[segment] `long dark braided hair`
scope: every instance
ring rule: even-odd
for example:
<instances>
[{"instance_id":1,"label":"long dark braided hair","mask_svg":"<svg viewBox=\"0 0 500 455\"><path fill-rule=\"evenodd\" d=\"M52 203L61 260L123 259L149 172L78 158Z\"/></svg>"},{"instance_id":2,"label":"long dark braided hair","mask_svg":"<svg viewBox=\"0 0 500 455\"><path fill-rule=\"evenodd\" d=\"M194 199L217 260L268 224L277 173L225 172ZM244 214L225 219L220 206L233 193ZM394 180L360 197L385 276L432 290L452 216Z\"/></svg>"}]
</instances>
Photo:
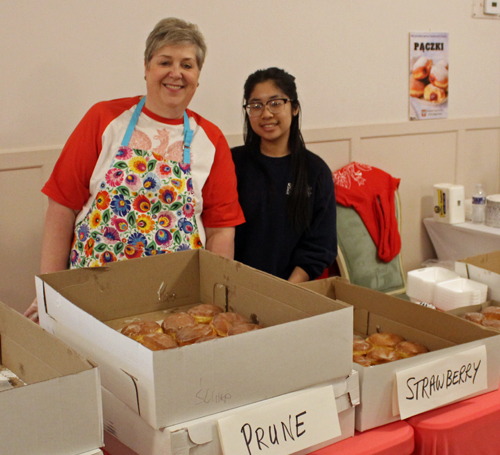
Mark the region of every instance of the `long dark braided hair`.
<instances>
[{"instance_id":1,"label":"long dark braided hair","mask_svg":"<svg viewBox=\"0 0 500 455\"><path fill-rule=\"evenodd\" d=\"M270 80L291 100L292 112L297 111L297 115L292 115L288 144L288 148L291 154L292 166L292 186L288 201L287 210L288 219L298 233L308 229L310 224L311 206L308 179L309 169L305 144L300 129L300 108L295 81L295 77L283 70L275 67L256 71L248 77L244 85L244 104L247 103L256 85ZM252 129L248 115L245 110L244 133L245 145L260 154L260 146L261 138Z\"/></svg>"}]
</instances>

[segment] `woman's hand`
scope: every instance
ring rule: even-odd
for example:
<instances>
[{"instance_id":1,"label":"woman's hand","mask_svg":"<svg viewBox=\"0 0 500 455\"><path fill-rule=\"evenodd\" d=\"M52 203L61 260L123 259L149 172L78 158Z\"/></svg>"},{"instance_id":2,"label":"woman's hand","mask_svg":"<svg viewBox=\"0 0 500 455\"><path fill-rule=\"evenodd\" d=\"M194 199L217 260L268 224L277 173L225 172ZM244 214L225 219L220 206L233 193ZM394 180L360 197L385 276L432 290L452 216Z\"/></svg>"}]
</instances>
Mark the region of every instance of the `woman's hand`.
<instances>
[{"instance_id":1,"label":"woman's hand","mask_svg":"<svg viewBox=\"0 0 500 455\"><path fill-rule=\"evenodd\" d=\"M299 283L309 281L309 276L307 272L305 272L305 270L298 266L297 265L288 279L289 282L294 283Z\"/></svg>"},{"instance_id":2,"label":"woman's hand","mask_svg":"<svg viewBox=\"0 0 500 455\"><path fill-rule=\"evenodd\" d=\"M31 305L28 308L24 313L24 316L28 317L31 320L37 323L39 323L38 309L37 299L35 298Z\"/></svg>"},{"instance_id":3,"label":"woman's hand","mask_svg":"<svg viewBox=\"0 0 500 455\"><path fill-rule=\"evenodd\" d=\"M205 248L210 251L221 256L231 259L234 259L234 243L235 229L234 227L212 228L205 227L206 237L206 243Z\"/></svg>"},{"instance_id":4,"label":"woman's hand","mask_svg":"<svg viewBox=\"0 0 500 455\"><path fill-rule=\"evenodd\" d=\"M74 234L74 224L77 212L56 202L49 198L49 202L45 220L41 258L41 273L51 273L67 269L68 265L72 239ZM24 313L24 315L35 322L39 323L37 299L35 298L33 302Z\"/></svg>"}]
</instances>

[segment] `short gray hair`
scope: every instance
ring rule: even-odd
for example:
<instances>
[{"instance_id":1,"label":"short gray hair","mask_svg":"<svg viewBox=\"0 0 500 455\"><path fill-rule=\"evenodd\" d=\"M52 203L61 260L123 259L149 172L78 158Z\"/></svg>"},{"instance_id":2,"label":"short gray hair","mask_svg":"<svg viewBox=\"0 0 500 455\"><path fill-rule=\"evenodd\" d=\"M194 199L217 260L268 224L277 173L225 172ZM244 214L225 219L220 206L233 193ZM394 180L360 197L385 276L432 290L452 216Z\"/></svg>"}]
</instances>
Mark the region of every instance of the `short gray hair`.
<instances>
[{"instance_id":1,"label":"short gray hair","mask_svg":"<svg viewBox=\"0 0 500 455\"><path fill-rule=\"evenodd\" d=\"M204 38L197 25L185 21L177 18L165 18L158 22L147 38L144 56L147 67L157 51L166 45L193 45L196 50L196 59L198 67L201 71L205 58L207 50L206 44Z\"/></svg>"}]
</instances>

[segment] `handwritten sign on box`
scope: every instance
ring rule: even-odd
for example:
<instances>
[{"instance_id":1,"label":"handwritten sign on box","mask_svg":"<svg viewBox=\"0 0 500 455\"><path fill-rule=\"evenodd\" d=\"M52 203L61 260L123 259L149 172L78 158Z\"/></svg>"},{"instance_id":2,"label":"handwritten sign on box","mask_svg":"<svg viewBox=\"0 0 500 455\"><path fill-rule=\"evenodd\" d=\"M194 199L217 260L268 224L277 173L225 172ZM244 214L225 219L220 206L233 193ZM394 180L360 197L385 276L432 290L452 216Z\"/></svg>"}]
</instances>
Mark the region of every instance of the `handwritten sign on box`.
<instances>
[{"instance_id":1,"label":"handwritten sign on box","mask_svg":"<svg viewBox=\"0 0 500 455\"><path fill-rule=\"evenodd\" d=\"M309 390L290 396L286 396L281 400L245 411L237 412L218 421L218 429L222 450L225 455L244 454L253 455L265 451L266 455L288 455L337 437L341 435L340 427L333 387L326 386Z\"/></svg>"},{"instance_id":2,"label":"handwritten sign on box","mask_svg":"<svg viewBox=\"0 0 500 455\"><path fill-rule=\"evenodd\" d=\"M396 372L397 400L395 404L398 408L402 420L407 418L466 397L487 388L487 362L486 347L483 345L475 348L460 352L452 356L422 364L415 367Z\"/></svg>"}]
</instances>

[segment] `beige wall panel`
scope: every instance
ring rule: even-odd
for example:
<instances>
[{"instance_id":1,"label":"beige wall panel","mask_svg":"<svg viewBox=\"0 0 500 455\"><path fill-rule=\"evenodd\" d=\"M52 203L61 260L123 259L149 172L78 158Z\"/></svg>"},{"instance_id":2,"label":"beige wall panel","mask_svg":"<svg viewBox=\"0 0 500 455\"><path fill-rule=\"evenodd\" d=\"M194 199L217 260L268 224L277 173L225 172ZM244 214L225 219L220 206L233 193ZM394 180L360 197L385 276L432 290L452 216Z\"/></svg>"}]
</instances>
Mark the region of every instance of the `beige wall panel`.
<instances>
[{"instance_id":1,"label":"beige wall panel","mask_svg":"<svg viewBox=\"0 0 500 455\"><path fill-rule=\"evenodd\" d=\"M2 219L0 223L0 301L21 312L25 310L35 297L35 290L34 277L39 271L40 256L44 211L44 195L35 189L40 189L43 183L42 176L42 168L32 168L0 171L0 205L2 209Z\"/></svg>"},{"instance_id":2,"label":"beige wall panel","mask_svg":"<svg viewBox=\"0 0 500 455\"><path fill-rule=\"evenodd\" d=\"M471 198L474 191L476 183L482 183L484 189L487 194L497 194L500 190L499 186L500 168L500 129L475 129L466 131L464 145L465 151L464 156L458 159L459 167L457 177L457 183L464 184L466 198Z\"/></svg>"},{"instance_id":3,"label":"beige wall panel","mask_svg":"<svg viewBox=\"0 0 500 455\"><path fill-rule=\"evenodd\" d=\"M334 141L311 143L306 143L307 148L314 153L320 156L327 164L333 172L334 172L350 162L350 140L342 140L340 141Z\"/></svg>"},{"instance_id":4,"label":"beige wall panel","mask_svg":"<svg viewBox=\"0 0 500 455\"><path fill-rule=\"evenodd\" d=\"M402 205L402 253L404 267L406 272L419 267L424 260L434 257L434 250L425 230L422 219L433 215L432 188L435 183L444 182L454 183L455 176L456 132L443 133L372 138L361 139L359 150L353 151L353 160L380 168L393 176L401 179L400 188L400 193Z\"/></svg>"}]
</instances>

